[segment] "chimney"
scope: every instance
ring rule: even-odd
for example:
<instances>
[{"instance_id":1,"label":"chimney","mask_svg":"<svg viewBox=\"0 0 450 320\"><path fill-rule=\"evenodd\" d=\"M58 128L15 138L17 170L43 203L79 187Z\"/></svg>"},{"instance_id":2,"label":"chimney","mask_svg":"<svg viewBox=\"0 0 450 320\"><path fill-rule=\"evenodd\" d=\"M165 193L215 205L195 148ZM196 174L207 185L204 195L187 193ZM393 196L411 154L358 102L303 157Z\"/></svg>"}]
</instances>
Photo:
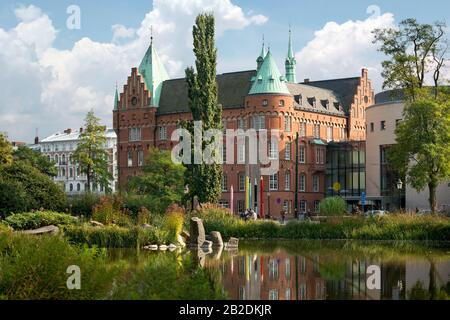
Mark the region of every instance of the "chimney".
<instances>
[{"instance_id":1,"label":"chimney","mask_svg":"<svg viewBox=\"0 0 450 320\"><path fill-rule=\"evenodd\" d=\"M304 78L304 83L309 83L310 81L309 77L308 79L307 77L305 80Z\"/></svg>"},{"instance_id":2,"label":"chimney","mask_svg":"<svg viewBox=\"0 0 450 320\"><path fill-rule=\"evenodd\" d=\"M69 128L63 131L65 132L63 133L70 134L72 130L70 129L72 128Z\"/></svg>"},{"instance_id":3,"label":"chimney","mask_svg":"<svg viewBox=\"0 0 450 320\"><path fill-rule=\"evenodd\" d=\"M34 140L34 144L39 144L39 137L36 136Z\"/></svg>"}]
</instances>

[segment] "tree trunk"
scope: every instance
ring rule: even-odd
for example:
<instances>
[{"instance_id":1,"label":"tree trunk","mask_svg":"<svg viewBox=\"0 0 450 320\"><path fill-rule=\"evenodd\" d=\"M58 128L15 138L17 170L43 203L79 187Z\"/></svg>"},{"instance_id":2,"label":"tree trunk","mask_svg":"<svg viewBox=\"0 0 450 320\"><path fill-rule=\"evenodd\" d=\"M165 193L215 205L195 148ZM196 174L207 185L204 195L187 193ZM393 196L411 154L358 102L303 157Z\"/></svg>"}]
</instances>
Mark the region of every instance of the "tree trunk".
<instances>
[{"instance_id":1,"label":"tree trunk","mask_svg":"<svg viewBox=\"0 0 450 320\"><path fill-rule=\"evenodd\" d=\"M429 200L430 208L433 214L436 213L437 209L436 196L436 184L432 182L431 181L428 185L429 189Z\"/></svg>"}]
</instances>

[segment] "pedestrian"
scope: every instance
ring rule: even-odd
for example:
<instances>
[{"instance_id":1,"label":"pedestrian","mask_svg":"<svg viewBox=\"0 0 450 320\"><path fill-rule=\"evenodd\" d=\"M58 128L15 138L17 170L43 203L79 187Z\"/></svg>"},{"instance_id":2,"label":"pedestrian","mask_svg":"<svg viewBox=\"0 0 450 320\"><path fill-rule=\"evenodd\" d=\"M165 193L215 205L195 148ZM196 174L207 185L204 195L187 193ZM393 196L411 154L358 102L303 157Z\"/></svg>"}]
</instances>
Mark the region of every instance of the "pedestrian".
<instances>
[{"instance_id":1,"label":"pedestrian","mask_svg":"<svg viewBox=\"0 0 450 320\"><path fill-rule=\"evenodd\" d=\"M286 213L284 209L281 211L281 214L282 224L286 223L285 222L285 215Z\"/></svg>"}]
</instances>

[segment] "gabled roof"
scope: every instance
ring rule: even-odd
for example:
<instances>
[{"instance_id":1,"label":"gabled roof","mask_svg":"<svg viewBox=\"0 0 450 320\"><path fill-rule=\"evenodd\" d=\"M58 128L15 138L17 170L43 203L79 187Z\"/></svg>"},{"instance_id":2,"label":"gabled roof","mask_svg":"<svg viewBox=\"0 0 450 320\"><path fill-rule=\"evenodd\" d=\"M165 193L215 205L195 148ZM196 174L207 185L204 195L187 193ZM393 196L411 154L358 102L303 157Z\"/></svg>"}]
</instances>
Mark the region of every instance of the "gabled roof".
<instances>
[{"instance_id":1,"label":"gabled roof","mask_svg":"<svg viewBox=\"0 0 450 320\"><path fill-rule=\"evenodd\" d=\"M360 83L360 77L354 77L350 78L334 79L329 80L315 81L310 81L304 84L310 86L327 89L332 91L336 94L343 106L346 113L348 114L350 105L353 101L354 96L357 92L357 88Z\"/></svg>"},{"instance_id":2,"label":"gabled roof","mask_svg":"<svg viewBox=\"0 0 450 320\"><path fill-rule=\"evenodd\" d=\"M250 70L248 71L234 72L221 74L216 77L218 85L218 99L223 108L222 109L243 107L245 98L247 96L251 86L251 80L256 74L256 70ZM188 102L188 90L186 80L185 78L166 80L162 86L160 101L157 114L166 114L190 112Z\"/></svg>"},{"instance_id":3,"label":"gabled roof","mask_svg":"<svg viewBox=\"0 0 450 320\"><path fill-rule=\"evenodd\" d=\"M252 79L253 83L248 95L261 94L284 94L289 95L290 93L286 86L286 82L284 76L282 76L270 51L269 51L266 56L260 68L257 73L256 77Z\"/></svg>"},{"instance_id":4,"label":"gabled roof","mask_svg":"<svg viewBox=\"0 0 450 320\"><path fill-rule=\"evenodd\" d=\"M139 73L143 76L147 89L151 92L151 102L152 106L159 107L159 103L160 99L162 84L165 80L170 79L154 47L152 41L138 69Z\"/></svg>"},{"instance_id":5,"label":"gabled roof","mask_svg":"<svg viewBox=\"0 0 450 320\"><path fill-rule=\"evenodd\" d=\"M80 134L81 134L79 130L74 130L69 133L67 132L58 132L51 135L45 138L40 142L42 143L56 142L69 141L77 141L79 138ZM105 135L107 139L113 138L111 139L113 139L117 137L115 132L114 129L110 128L106 128L105 131Z\"/></svg>"}]
</instances>

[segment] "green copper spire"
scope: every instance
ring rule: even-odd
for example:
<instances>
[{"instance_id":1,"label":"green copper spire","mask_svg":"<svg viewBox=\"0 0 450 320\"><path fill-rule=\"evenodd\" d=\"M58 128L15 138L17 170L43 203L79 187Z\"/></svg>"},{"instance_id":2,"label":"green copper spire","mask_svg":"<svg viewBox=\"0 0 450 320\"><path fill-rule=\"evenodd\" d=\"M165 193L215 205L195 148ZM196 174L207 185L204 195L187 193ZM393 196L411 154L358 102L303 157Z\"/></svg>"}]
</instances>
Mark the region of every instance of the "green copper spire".
<instances>
[{"instance_id":1,"label":"green copper spire","mask_svg":"<svg viewBox=\"0 0 450 320\"><path fill-rule=\"evenodd\" d=\"M152 98L151 103L152 106L158 107L161 93L162 85L164 81L170 79L153 45L153 36L151 36L151 42L149 47L139 67L138 71L144 78L147 88L151 93Z\"/></svg>"},{"instance_id":2,"label":"green copper spire","mask_svg":"<svg viewBox=\"0 0 450 320\"><path fill-rule=\"evenodd\" d=\"M256 61L257 61L257 70L259 70L263 62L266 55L265 45L264 40L264 34L263 36L262 47L261 52L259 56Z\"/></svg>"},{"instance_id":3,"label":"green copper spire","mask_svg":"<svg viewBox=\"0 0 450 320\"><path fill-rule=\"evenodd\" d=\"M285 94L289 95L290 93L285 83L284 76L281 75L279 70L273 57L269 49L260 68L257 73L256 77L254 78L252 86L249 93L250 95L257 94Z\"/></svg>"},{"instance_id":4,"label":"green copper spire","mask_svg":"<svg viewBox=\"0 0 450 320\"><path fill-rule=\"evenodd\" d=\"M289 33L288 52L287 57L285 63L285 69L286 79L287 81L292 83L296 83L296 62L293 50L291 35L291 30L289 27Z\"/></svg>"},{"instance_id":5,"label":"green copper spire","mask_svg":"<svg viewBox=\"0 0 450 320\"><path fill-rule=\"evenodd\" d=\"M117 85L116 83L115 97L114 102L114 110L118 110L118 105L119 99Z\"/></svg>"}]
</instances>

